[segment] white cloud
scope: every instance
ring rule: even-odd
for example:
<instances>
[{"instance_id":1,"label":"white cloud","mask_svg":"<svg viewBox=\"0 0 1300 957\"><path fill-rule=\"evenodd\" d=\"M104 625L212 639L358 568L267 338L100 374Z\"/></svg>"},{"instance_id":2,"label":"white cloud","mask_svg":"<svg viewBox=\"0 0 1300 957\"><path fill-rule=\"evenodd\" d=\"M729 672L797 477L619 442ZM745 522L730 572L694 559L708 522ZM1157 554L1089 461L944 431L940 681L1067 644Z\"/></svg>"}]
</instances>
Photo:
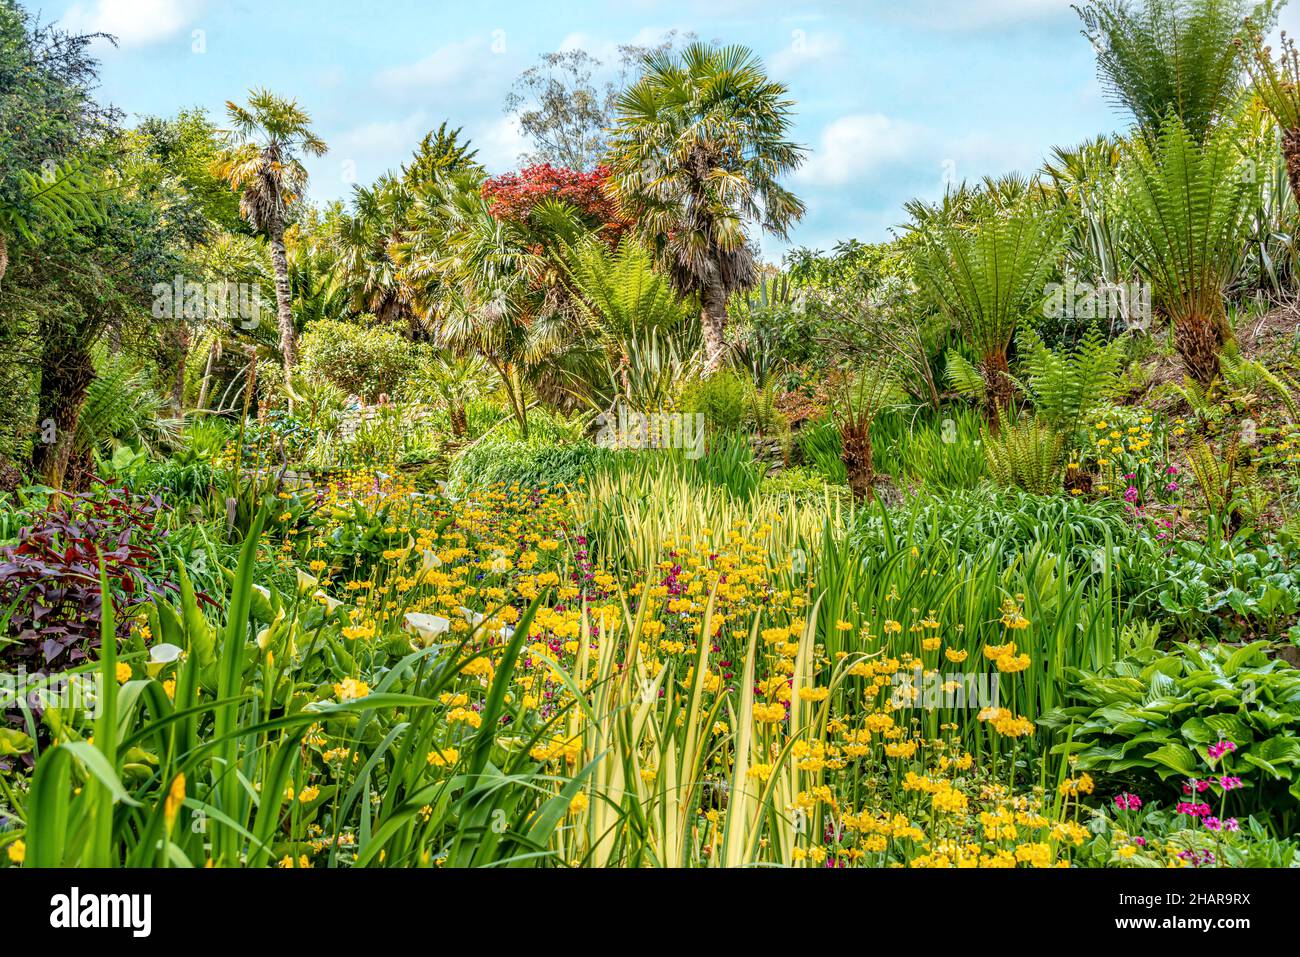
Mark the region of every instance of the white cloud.
<instances>
[{"instance_id":1,"label":"white cloud","mask_svg":"<svg viewBox=\"0 0 1300 957\"><path fill-rule=\"evenodd\" d=\"M472 138L472 144L478 151L477 159L492 173L499 173L519 168L519 156L530 149L531 145L522 130L516 118L508 117L479 128Z\"/></svg>"},{"instance_id":2,"label":"white cloud","mask_svg":"<svg viewBox=\"0 0 1300 957\"><path fill-rule=\"evenodd\" d=\"M820 140L796 175L797 179L818 186L837 186L852 182L888 166L912 161L934 139L929 132L916 124L877 113L847 115L834 120L824 128Z\"/></svg>"},{"instance_id":3,"label":"white cloud","mask_svg":"<svg viewBox=\"0 0 1300 957\"><path fill-rule=\"evenodd\" d=\"M769 71L778 80L806 65L826 61L837 57L846 51L845 43L840 35L823 32L810 32L800 27L791 30L788 43L766 59Z\"/></svg>"},{"instance_id":4,"label":"white cloud","mask_svg":"<svg viewBox=\"0 0 1300 957\"><path fill-rule=\"evenodd\" d=\"M462 95L469 87L481 87L489 80L498 77L507 61L508 37L485 34L473 36L461 41L444 45L426 57L413 63L399 65L380 72L375 78L375 85L382 90L397 94L420 93L446 93L452 90Z\"/></svg>"},{"instance_id":5,"label":"white cloud","mask_svg":"<svg viewBox=\"0 0 1300 957\"><path fill-rule=\"evenodd\" d=\"M137 47L151 45L174 37L194 21L202 6L202 0L91 0L91 2L77 2L70 7L59 24L63 29L77 33L90 33L101 32L113 35L122 47Z\"/></svg>"},{"instance_id":6,"label":"white cloud","mask_svg":"<svg viewBox=\"0 0 1300 957\"><path fill-rule=\"evenodd\" d=\"M415 149L426 132L437 125L427 113L418 112L400 119L389 121L372 121L351 128L336 136L332 142L330 154L340 162L350 159L358 163L386 159L398 156L405 160Z\"/></svg>"}]
</instances>

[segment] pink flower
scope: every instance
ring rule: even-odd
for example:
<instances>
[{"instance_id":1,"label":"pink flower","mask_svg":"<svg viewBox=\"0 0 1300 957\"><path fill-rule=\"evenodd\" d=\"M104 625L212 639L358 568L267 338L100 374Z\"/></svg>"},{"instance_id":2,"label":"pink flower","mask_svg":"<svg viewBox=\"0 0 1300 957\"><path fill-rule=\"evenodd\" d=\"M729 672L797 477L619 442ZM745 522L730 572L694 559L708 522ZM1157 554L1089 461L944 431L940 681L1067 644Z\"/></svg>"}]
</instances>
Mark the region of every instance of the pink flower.
<instances>
[{"instance_id":1,"label":"pink flower","mask_svg":"<svg viewBox=\"0 0 1300 957\"><path fill-rule=\"evenodd\" d=\"M1142 807L1142 801L1140 797L1135 794L1126 792L1118 795L1114 798L1114 802L1117 808L1124 810L1137 810Z\"/></svg>"},{"instance_id":2,"label":"pink flower","mask_svg":"<svg viewBox=\"0 0 1300 957\"><path fill-rule=\"evenodd\" d=\"M1124 498L1127 503L1131 504L1135 503L1139 494L1137 487L1129 486L1124 494Z\"/></svg>"},{"instance_id":3,"label":"pink flower","mask_svg":"<svg viewBox=\"0 0 1300 957\"><path fill-rule=\"evenodd\" d=\"M1210 815L1212 809L1209 804L1201 803L1179 802L1176 807L1176 813L1188 815L1194 817L1204 817Z\"/></svg>"},{"instance_id":4,"label":"pink flower","mask_svg":"<svg viewBox=\"0 0 1300 957\"><path fill-rule=\"evenodd\" d=\"M1243 782L1239 777L1233 776L1224 776L1219 779L1220 786L1225 790L1231 790L1243 786Z\"/></svg>"},{"instance_id":5,"label":"pink flower","mask_svg":"<svg viewBox=\"0 0 1300 957\"><path fill-rule=\"evenodd\" d=\"M1217 760L1228 752L1237 750L1234 742L1228 740L1224 740L1212 745L1207 748L1207 754L1211 760Z\"/></svg>"}]
</instances>

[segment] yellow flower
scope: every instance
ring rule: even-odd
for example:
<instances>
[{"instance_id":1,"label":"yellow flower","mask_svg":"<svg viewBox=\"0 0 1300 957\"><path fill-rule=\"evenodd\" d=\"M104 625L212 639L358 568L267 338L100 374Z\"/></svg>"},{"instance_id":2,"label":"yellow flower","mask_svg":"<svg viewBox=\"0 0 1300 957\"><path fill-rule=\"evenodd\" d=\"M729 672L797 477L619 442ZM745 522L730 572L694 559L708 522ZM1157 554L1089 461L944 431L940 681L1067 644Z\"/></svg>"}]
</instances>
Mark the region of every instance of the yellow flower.
<instances>
[{"instance_id":1,"label":"yellow flower","mask_svg":"<svg viewBox=\"0 0 1300 957\"><path fill-rule=\"evenodd\" d=\"M115 672L117 683L122 684L130 680L132 675L132 670L129 664L119 661L116 665Z\"/></svg>"},{"instance_id":2,"label":"yellow flower","mask_svg":"<svg viewBox=\"0 0 1300 957\"><path fill-rule=\"evenodd\" d=\"M340 702L346 702L365 697L371 692L368 685L350 677L345 679L340 683L334 683L333 689Z\"/></svg>"},{"instance_id":3,"label":"yellow flower","mask_svg":"<svg viewBox=\"0 0 1300 957\"><path fill-rule=\"evenodd\" d=\"M17 864L22 864L25 860L26 847L24 840L18 840L9 845L7 851L7 855L10 861Z\"/></svg>"},{"instance_id":4,"label":"yellow flower","mask_svg":"<svg viewBox=\"0 0 1300 957\"><path fill-rule=\"evenodd\" d=\"M183 773L178 773L171 785L164 803L164 819L168 832L172 829L175 819L185 798L186 779Z\"/></svg>"}]
</instances>

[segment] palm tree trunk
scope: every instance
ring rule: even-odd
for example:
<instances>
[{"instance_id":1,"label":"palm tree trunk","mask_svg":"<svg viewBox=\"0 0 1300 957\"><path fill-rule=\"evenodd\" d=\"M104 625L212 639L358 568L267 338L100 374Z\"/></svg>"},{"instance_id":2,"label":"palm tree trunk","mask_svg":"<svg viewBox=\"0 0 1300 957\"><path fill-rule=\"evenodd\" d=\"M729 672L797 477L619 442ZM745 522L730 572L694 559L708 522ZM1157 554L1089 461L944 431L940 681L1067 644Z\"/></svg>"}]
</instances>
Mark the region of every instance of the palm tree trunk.
<instances>
[{"instance_id":1,"label":"palm tree trunk","mask_svg":"<svg viewBox=\"0 0 1300 957\"><path fill-rule=\"evenodd\" d=\"M0 279L2 279L6 273L9 260L6 239L3 231L0 231Z\"/></svg>"},{"instance_id":2,"label":"palm tree trunk","mask_svg":"<svg viewBox=\"0 0 1300 957\"><path fill-rule=\"evenodd\" d=\"M720 283L714 282L705 286L701 294L701 321L706 353L705 373L710 376L721 368L725 354L725 331L727 319L727 303L725 293Z\"/></svg>"},{"instance_id":3,"label":"palm tree trunk","mask_svg":"<svg viewBox=\"0 0 1300 957\"><path fill-rule=\"evenodd\" d=\"M178 416L183 412L185 376L190 342L189 328L185 320L177 320L176 335L179 356L173 382L172 398Z\"/></svg>"},{"instance_id":4,"label":"palm tree trunk","mask_svg":"<svg viewBox=\"0 0 1300 957\"><path fill-rule=\"evenodd\" d=\"M1300 206L1300 129L1293 128L1283 131L1282 142L1282 148L1286 164L1289 182L1298 206Z\"/></svg>"},{"instance_id":5,"label":"palm tree trunk","mask_svg":"<svg viewBox=\"0 0 1300 957\"><path fill-rule=\"evenodd\" d=\"M200 411L205 410L217 352L219 340L214 336L210 344L196 407Z\"/></svg>"},{"instance_id":6,"label":"palm tree trunk","mask_svg":"<svg viewBox=\"0 0 1300 957\"><path fill-rule=\"evenodd\" d=\"M274 283L277 302L277 319L280 338L280 347L287 381L293 367L296 363L296 337L291 308L291 299L286 248L284 242L284 229L282 224L276 223L269 231L270 248L274 277Z\"/></svg>"}]
</instances>

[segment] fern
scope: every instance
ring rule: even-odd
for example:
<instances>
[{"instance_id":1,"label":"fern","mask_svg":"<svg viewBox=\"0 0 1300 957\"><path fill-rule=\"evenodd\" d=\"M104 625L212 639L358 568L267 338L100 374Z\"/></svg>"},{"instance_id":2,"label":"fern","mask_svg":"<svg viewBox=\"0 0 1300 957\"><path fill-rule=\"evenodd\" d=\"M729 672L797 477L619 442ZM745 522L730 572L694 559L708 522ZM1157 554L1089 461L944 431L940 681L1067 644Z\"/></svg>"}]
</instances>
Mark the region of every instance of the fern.
<instances>
[{"instance_id":1,"label":"fern","mask_svg":"<svg viewBox=\"0 0 1300 957\"><path fill-rule=\"evenodd\" d=\"M1041 418L1030 418L1009 424L1004 421L997 435L985 431L983 438L989 473L996 484L1009 488L1018 488L1035 494L1050 494L1061 489L1064 436Z\"/></svg>"},{"instance_id":2,"label":"fern","mask_svg":"<svg viewBox=\"0 0 1300 957\"><path fill-rule=\"evenodd\" d=\"M1159 398L1167 394L1171 394L1183 400L1201 424L1205 425L1223 418L1224 412L1218 403L1219 393L1217 382L1204 385L1189 377L1185 376L1182 383L1170 383L1157 387L1153 392L1153 397Z\"/></svg>"},{"instance_id":3,"label":"fern","mask_svg":"<svg viewBox=\"0 0 1300 957\"><path fill-rule=\"evenodd\" d=\"M77 423L74 448L82 453L92 450L109 451L121 444L151 449L162 443L174 442L179 435L180 421L168 416L170 400L154 388L147 373L125 354L110 354L100 349L94 357L96 376L90 383Z\"/></svg>"},{"instance_id":4,"label":"fern","mask_svg":"<svg viewBox=\"0 0 1300 957\"><path fill-rule=\"evenodd\" d=\"M945 354L945 381L952 390L958 394L984 403L986 397L986 389L985 382L978 369L962 354L954 350L948 350Z\"/></svg>"},{"instance_id":5,"label":"fern","mask_svg":"<svg viewBox=\"0 0 1300 957\"><path fill-rule=\"evenodd\" d=\"M27 207L26 212L13 207L0 207L0 226L11 229L28 241L34 241L44 232L67 233L83 225L103 222L104 215L101 200L103 186L88 173L84 161L70 160L58 166L53 166L39 174L21 169L17 174L21 187L22 201Z\"/></svg>"},{"instance_id":6,"label":"fern","mask_svg":"<svg viewBox=\"0 0 1300 957\"><path fill-rule=\"evenodd\" d=\"M1107 344L1097 330L1090 330L1074 349L1055 351L1047 347L1036 333L1027 330L1021 337L1021 351L1024 356L1022 389L1029 394L1040 417L1065 436L1073 435L1093 410L1117 394L1121 382L1120 373L1123 361L1123 339L1117 339Z\"/></svg>"},{"instance_id":7,"label":"fern","mask_svg":"<svg viewBox=\"0 0 1300 957\"><path fill-rule=\"evenodd\" d=\"M1255 469L1241 463L1239 436L1234 435L1226 441L1221 449L1216 450L1202 436L1196 435L1186 449L1187 461L1204 498L1211 526L1230 531L1235 529L1242 505L1248 503L1253 496L1242 497L1243 490L1248 493L1255 484Z\"/></svg>"},{"instance_id":8,"label":"fern","mask_svg":"<svg viewBox=\"0 0 1300 957\"><path fill-rule=\"evenodd\" d=\"M1292 421L1300 417L1300 408L1290 391L1296 386L1284 373L1274 373L1259 361L1246 358L1235 345L1225 349L1221 362L1223 378L1237 388L1257 394L1266 390L1275 394L1285 404Z\"/></svg>"}]
</instances>

